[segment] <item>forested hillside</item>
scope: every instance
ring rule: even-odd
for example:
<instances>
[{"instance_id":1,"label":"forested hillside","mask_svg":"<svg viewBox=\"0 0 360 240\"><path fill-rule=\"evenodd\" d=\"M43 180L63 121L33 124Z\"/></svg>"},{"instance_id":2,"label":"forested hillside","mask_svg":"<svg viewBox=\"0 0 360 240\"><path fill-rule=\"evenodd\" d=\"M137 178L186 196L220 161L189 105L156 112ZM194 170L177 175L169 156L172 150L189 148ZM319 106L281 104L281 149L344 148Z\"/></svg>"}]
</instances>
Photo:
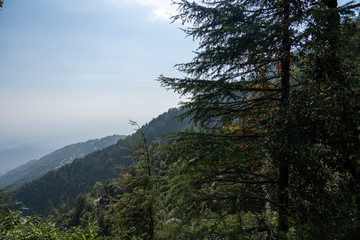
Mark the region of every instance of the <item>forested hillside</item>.
<instances>
[{"instance_id":1,"label":"forested hillside","mask_svg":"<svg viewBox=\"0 0 360 240\"><path fill-rule=\"evenodd\" d=\"M69 145L55 151L43 157L38 160L33 160L18 167L8 172L0 177L0 188L10 185L12 189L19 187L27 182L34 180L42 176L51 170L55 170L67 164L71 163L74 159L81 158L95 151L103 149L109 146L117 143L120 139L124 139L126 136L114 135L99 139L87 140L89 141Z\"/></svg>"},{"instance_id":2,"label":"forested hillside","mask_svg":"<svg viewBox=\"0 0 360 240\"><path fill-rule=\"evenodd\" d=\"M120 170L117 165L128 165L133 162L128 156L132 153L126 148L130 148L129 143L139 136L137 132L123 140L121 140L116 144L90 154L83 158L74 160L73 162L57 169L49 172L42 177L25 185L17 190L12 199L23 203L30 213L34 212L38 214L48 214L53 207L59 207L61 203L65 202L72 205L77 195L89 192L92 186L97 182L101 182L105 183L108 180L119 176ZM144 131L149 137L149 143L161 138L162 134L180 131L189 123L185 120L180 122L175 119L180 113L179 109L171 109L166 113L162 114L148 123L143 127Z\"/></svg>"}]
</instances>

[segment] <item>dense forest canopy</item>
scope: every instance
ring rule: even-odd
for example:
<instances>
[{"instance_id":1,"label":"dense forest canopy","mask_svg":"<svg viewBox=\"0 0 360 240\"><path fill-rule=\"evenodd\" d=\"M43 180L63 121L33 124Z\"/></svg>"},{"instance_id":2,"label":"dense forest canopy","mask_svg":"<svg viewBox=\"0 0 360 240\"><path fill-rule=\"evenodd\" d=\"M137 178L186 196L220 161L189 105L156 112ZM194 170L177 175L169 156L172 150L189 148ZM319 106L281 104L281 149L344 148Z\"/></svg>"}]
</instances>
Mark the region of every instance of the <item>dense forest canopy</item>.
<instances>
[{"instance_id":1,"label":"dense forest canopy","mask_svg":"<svg viewBox=\"0 0 360 240\"><path fill-rule=\"evenodd\" d=\"M150 124L138 128L137 134L110 148L114 151L126 151L126 155L99 152L72 163L83 167L81 171L73 171L67 178L60 174L67 169L47 174L67 179L78 179L85 186L85 179L91 179L82 190L73 191L70 201L57 202L54 209L46 208L47 220L27 220L33 228L49 228L48 224L54 224L53 232L64 231L69 234L98 239L360 239L360 72L359 53L360 31L359 18L355 13L360 6L353 1L341 6L334 0L246 0L190 1L182 0L178 3L179 13L172 19L183 23L185 34L200 43L192 62L177 65L180 71L186 74L185 78L159 77L160 83L165 87L188 97L189 101L183 102L181 111L173 110ZM101 171L96 174L103 176L100 181L85 175L93 170L85 160L93 161L93 167L113 157L127 159L118 178ZM15 230L28 231L29 225L18 219L24 216L8 211L8 206L1 205L3 233L11 237ZM183 125L170 121L176 114L187 121ZM158 134L171 132L164 140ZM31 195L32 191L25 190L21 193ZM35 182L34 188L42 186ZM106 177L115 177L106 182Z\"/></svg>"}]
</instances>

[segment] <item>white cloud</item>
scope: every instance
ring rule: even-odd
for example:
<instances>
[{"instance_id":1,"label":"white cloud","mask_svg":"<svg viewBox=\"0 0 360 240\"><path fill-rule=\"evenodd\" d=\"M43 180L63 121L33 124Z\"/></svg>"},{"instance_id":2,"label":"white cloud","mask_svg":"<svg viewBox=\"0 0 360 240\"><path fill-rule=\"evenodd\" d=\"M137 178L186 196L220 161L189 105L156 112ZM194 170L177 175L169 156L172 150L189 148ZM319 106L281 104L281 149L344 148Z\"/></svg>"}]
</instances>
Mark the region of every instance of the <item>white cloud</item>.
<instances>
[{"instance_id":1,"label":"white cloud","mask_svg":"<svg viewBox=\"0 0 360 240\"><path fill-rule=\"evenodd\" d=\"M114 6L123 8L134 4L135 3L140 6L149 10L150 15L150 19L155 20L166 20L168 21L170 17L176 14L176 9L177 7L172 4L172 0L119 0L106 0L106 1Z\"/></svg>"},{"instance_id":2,"label":"white cloud","mask_svg":"<svg viewBox=\"0 0 360 240\"><path fill-rule=\"evenodd\" d=\"M154 18L156 19L160 19L169 20L172 16L176 15L176 9L172 8L174 7L169 7L163 6L165 7L159 7L153 10L152 13Z\"/></svg>"}]
</instances>

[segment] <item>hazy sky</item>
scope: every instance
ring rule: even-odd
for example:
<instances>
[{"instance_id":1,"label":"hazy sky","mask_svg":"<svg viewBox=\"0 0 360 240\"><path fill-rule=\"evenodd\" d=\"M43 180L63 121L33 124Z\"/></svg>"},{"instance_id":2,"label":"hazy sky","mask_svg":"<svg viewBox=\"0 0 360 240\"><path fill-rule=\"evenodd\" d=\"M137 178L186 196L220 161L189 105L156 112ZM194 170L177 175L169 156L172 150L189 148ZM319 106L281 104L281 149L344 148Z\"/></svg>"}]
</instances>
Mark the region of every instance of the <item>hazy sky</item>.
<instances>
[{"instance_id":1,"label":"hazy sky","mask_svg":"<svg viewBox=\"0 0 360 240\"><path fill-rule=\"evenodd\" d=\"M173 66L178 63L190 61L193 56L192 51L196 49L196 44L179 29L180 23L170 24L169 17L176 12L170 0L6 0L0 15L0 150L16 143L37 142L52 144L56 140L58 147L75 142L115 134L129 134L134 131L127 121L131 119L143 124L170 108L178 105L179 96L162 88L156 80L161 73L170 76L181 76Z\"/></svg>"},{"instance_id":2,"label":"hazy sky","mask_svg":"<svg viewBox=\"0 0 360 240\"><path fill-rule=\"evenodd\" d=\"M176 12L170 0L31 0L6 0L0 14L0 143L3 147L11 142L46 141L61 140L60 145L115 134L130 134L134 130L128 123L129 118L143 124L172 107L176 107L179 101L178 95L167 91L156 80L161 73L170 76L181 76L173 65L191 60L196 47L191 38L185 38L185 34L179 29L180 23L171 24L170 16Z\"/></svg>"}]
</instances>

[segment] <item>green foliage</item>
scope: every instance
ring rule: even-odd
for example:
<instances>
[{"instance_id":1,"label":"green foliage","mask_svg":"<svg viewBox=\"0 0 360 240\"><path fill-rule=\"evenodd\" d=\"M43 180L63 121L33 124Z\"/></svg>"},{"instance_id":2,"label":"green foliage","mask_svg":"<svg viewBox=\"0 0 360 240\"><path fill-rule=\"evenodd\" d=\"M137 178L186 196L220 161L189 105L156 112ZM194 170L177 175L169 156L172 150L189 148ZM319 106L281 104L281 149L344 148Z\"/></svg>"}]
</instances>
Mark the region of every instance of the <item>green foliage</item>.
<instances>
[{"instance_id":1,"label":"green foliage","mask_svg":"<svg viewBox=\"0 0 360 240\"><path fill-rule=\"evenodd\" d=\"M4 198L7 194L3 188L0 192L0 208L1 212L0 219L0 239L29 239L38 240L45 239L43 240L55 239L53 240L62 239L75 239L73 240L81 239L83 240L90 239L88 240L95 239L94 236L92 228L79 228L75 227L67 228L66 229L57 227L54 223L50 221L46 221L36 216L31 216L33 217L23 215L21 212L15 211L10 210L7 205L3 204Z\"/></svg>"},{"instance_id":2,"label":"green foliage","mask_svg":"<svg viewBox=\"0 0 360 240\"><path fill-rule=\"evenodd\" d=\"M56 227L54 223L45 221L38 217L33 217L25 216L18 212L10 212L7 216L0 218L0 239L14 239L45 240L52 239L57 240L64 239L62 240L72 239L76 240L79 239L83 240L90 239L88 240L95 239L91 229L86 230L82 230L78 228L73 227L68 229L60 229Z\"/></svg>"},{"instance_id":3,"label":"green foliage","mask_svg":"<svg viewBox=\"0 0 360 240\"><path fill-rule=\"evenodd\" d=\"M0 217L4 217L9 211L9 207L13 205L12 203L8 204L5 203L5 200L12 194L10 193L8 188L2 188L4 189L0 189Z\"/></svg>"},{"instance_id":4,"label":"green foliage","mask_svg":"<svg viewBox=\"0 0 360 240\"><path fill-rule=\"evenodd\" d=\"M92 236L97 238L104 234L102 227L102 221L104 216L105 210L101 206L100 201L100 197L94 197L94 191L103 191L103 189L99 189L101 184L97 183L93 187L91 192L87 194L81 194L76 197L75 205L71 208L65 203L58 208L52 210L49 216L47 217L48 221L53 222L59 227L63 229L70 229L75 227L84 231L88 229L92 229Z\"/></svg>"},{"instance_id":5,"label":"green foliage","mask_svg":"<svg viewBox=\"0 0 360 240\"><path fill-rule=\"evenodd\" d=\"M181 229L176 235L181 239L185 238L216 239L227 239L226 236L233 236L237 239L246 236L245 228L262 229L271 232L276 229L266 226L244 226L241 213L251 211L255 213L261 213L266 206L266 202L270 203L271 199L267 194L271 187L265 190L262 186L266 184L275 184L271 171L259 165L255 165L248 161L247 151L241 151L232 140L226 137L225 132L214 135L214 132L202 132L199 128L196 135L187 133L179 134L175 144L170 145L169 149L170 159L174 153L178 159L171 164L166 176L169 186L165 194L167 206L170 209L162 221L169 222L171 227Z\"/></svg>"},{"instance_id":6,"label":"green foliage","mask_svg":"<svg viewBox=\"0 0 360 240\"><path fill-rule=\"evenodd\" d=\"M130 123L138 128L139 138L131 144L133 156L132 158L136 164L129 168L130 173L124 173L113 183L126 191L117 197L110 206L106 219L108 225L112 236L121 239L146 239L153 240L154 236L156 224L156 217L158 209L155 208L155 204L158 193L158 187L159 177L157 168L154 164L153 158L154 154L153 149L148 144L147 138L144 132L136 123L131 121Z\"/></svg>"}]
</instances>

